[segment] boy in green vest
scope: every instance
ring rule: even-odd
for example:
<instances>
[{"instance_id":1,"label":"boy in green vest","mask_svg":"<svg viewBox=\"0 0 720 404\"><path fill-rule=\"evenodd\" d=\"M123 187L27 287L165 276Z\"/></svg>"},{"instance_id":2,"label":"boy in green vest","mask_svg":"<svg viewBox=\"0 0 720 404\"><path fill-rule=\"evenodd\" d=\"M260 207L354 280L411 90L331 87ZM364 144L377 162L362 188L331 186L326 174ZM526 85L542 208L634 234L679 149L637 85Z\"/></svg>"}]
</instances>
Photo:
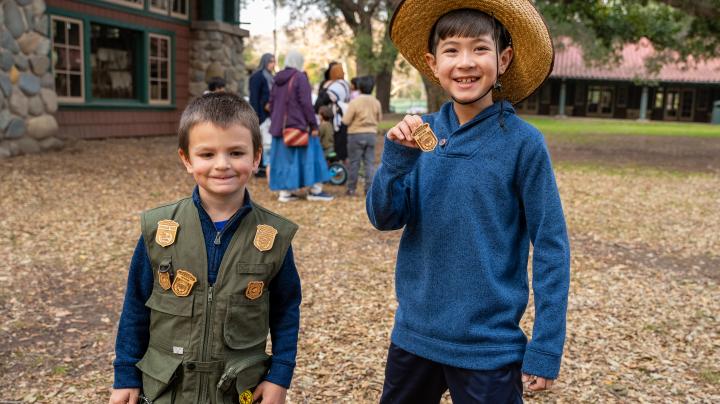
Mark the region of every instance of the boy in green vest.
<instances>
[{"instance_id":1,"label":"boy in green vest","mask_svg":"<svg viewBox=\"0 0 720 404\"><path fill-rule=\"evenodd\" d=\"M144 212L141 217L142 233L131 262L125 299L116 341L115 378L110 403L250 403L261 400L264 404L284 402L294 369L299 325L300 283L290 244L298 226L252 202L245 186L261 159L261 138L257 117L248 103L238 96L227 93L211 93L193 100L182 114L179 131L179 157L197 184L191 197ZM272 357L266 354L267 333L272 337Z\"/></svg>"}]
</instances>

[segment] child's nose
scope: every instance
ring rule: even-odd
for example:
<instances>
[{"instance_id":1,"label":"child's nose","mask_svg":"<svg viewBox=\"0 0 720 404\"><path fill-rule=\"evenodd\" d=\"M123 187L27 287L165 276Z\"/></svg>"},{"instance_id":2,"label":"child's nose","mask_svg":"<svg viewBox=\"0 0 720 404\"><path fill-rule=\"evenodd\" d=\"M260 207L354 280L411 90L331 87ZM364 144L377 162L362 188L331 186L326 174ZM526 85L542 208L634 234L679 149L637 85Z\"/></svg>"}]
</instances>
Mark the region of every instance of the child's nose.
<instances>
[{"instance_id":1,"label":"child's nose","mask_svg":"<svg viewBox=\"0 0 720 404\"><path fill-rule=\"evenodd\" d=\"M465 51L461 53L461 57L460 64L463 67L471 67L475 66L475 61L474 56L472 52Z\"/></svg>"}]
</instances>

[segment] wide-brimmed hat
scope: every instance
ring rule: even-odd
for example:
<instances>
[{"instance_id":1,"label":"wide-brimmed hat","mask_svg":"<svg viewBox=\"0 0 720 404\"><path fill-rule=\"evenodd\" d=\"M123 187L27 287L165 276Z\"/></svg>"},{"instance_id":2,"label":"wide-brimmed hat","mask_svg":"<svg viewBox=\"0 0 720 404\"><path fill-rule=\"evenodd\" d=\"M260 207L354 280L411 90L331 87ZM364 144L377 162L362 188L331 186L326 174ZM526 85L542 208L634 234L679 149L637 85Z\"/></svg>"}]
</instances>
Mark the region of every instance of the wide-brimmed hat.
<instances>
[{"instance_id":1,"label":"wide-brimmed hat","mask_svg":"<svg viewBox=\"0 0 720 404\"><path fill-rule=\"evenodd\" d=\"M475 9L495 17L508 31L512 39L513 59L508 69L501 77L502 90L493 90L494 100L504 99L514 103L522 101L539 88L551 73L554 57L552 42L547 26L539 13L529 0L405 0L397 8L391 21L390 32L391 39L403 56L425 76L437 84L440 84L425 60L425 54L429 52L428 46L432 28L439 18L451 11L459 9Z\"/></svg>"}]
</instances>

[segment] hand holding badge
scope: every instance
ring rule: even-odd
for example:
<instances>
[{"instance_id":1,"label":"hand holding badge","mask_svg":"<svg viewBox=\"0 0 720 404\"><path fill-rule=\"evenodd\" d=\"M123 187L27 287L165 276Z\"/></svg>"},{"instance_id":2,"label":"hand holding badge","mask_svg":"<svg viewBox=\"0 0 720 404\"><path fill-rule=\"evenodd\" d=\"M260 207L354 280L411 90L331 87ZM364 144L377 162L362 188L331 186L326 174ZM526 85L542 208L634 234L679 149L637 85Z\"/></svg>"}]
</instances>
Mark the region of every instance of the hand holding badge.
<instances>
[{"instance_id":1,"label":"hand holding badge","mask_svg":"<svg viewBox=\"0 0 720 404\"><path fill-rule=\"evenodd\" d=\"M425 152L430 152L434 150L438 143L438 139L430 127L428 123L424 123L413 131L412 135L421 150Z\"/></svg>"}]
</instances>

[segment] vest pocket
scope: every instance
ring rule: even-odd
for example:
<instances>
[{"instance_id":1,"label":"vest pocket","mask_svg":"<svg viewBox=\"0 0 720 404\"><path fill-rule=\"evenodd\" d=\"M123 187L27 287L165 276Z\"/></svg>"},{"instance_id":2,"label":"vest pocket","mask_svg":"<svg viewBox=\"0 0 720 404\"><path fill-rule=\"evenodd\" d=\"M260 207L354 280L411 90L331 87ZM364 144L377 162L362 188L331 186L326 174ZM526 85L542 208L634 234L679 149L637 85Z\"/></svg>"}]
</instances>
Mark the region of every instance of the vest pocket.
<instances>
[{"instance_id":1,"label":"vest pocket","mask_svg":"<svg viewBox=\"0 0 720 404\"><path fill-rule=\"evenodd\" d=\"M143 386L143 394L155 404L169 404L173 402L174 394L173 389L169 387L175 379L177 370L182 362L182 356L167 354L149 346L144 356L136 365L142 372Z\"/></svg>"},{"instance_id":2,"label":"vest pocket","mask_svg":"<svg viewBox=\"0 0 720 404\"><path fill-rule=\"evenodd\" d=\"M235 364L228 366L227 370L222 376L218 384L218 391L217 396L220 404L234 404L238 403L238 396L247 390L254 389L262 380L266 373L269 366L269 360L270 356L264 353L261 353L239 361Z\"/></svg>"},{"instance_id":3,"label":"vest pocket","mask_svg":"<svg viewBox=\"0 0 720 404\"><path fill-rule=\"evenodd\" d=\"M269 292L265 291L260 297L255 300L250 300L244 295L234 295L230 297L227 310L223 333L225 342L228 347L234 350L244 349L253 347L266 341L269 329Z\"/></svg>"},{"instance_id":4,"label":"vest pocket","mask_svg":"<svg viewBox=\"0 0 720 404\"><path fill-rule=\"evenodd\" d=\"M177 297L173 293L161 292L155 289L146 303L145 306L151 309L150 323L150 332L155 340L163 341L168 349L181 348L185 350L189 348L189 342L191 333L191 329L194 298L194 294L184 297Z\"/></svg>"}]
</instances>

